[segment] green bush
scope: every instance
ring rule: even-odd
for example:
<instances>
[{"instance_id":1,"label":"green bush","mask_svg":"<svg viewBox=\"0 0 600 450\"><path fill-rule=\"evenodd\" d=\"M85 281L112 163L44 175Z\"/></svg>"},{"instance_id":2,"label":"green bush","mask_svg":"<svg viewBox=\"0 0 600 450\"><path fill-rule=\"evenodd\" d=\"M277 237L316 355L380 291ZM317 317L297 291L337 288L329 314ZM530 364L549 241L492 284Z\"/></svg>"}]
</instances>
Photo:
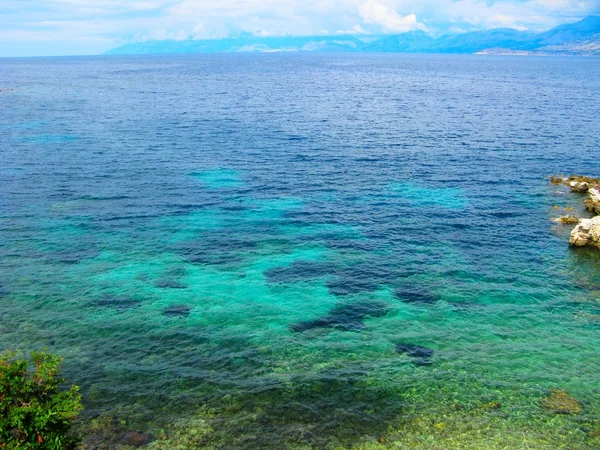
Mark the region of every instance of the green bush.
<instances>
[{"instance_id":1,"label":"green bush","mask_svg":"<svg viewBox=\"0 0 600 450\"><path fill-rule=\"evenodd\" d=\"M15 449L34 449L61 450L74 448L77 442L69 433L71 426L82 407L77 385L67 389L63 388L65 380L59 376L61 357L43 352L32 352L31 360L16 358L16 353L10 352L0 354L0 450Z\"/></svg>"}]
</instances>

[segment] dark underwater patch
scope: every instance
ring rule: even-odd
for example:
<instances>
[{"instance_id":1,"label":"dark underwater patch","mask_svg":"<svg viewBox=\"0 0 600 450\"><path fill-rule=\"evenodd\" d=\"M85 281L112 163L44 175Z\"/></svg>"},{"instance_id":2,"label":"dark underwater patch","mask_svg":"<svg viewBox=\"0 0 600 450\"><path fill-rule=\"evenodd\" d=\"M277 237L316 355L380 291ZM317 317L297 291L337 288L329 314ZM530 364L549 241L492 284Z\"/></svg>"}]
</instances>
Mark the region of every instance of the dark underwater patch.
<instances>
[{"instance_id":1,"label":"dark underwater patch","mask_svg":"<svg viewBox=\"0 0 600 450\"><path fill-rule=\"evenodd\" d=\"M108 295L99 298L93 302L93 305L99 307L106 307L115 309L121 311L138 307L142 304L142 300L135 298L120 296L112 296Z\"/></svg>"},{"instance_id":2,"label":"dark underwater patch","mask_svg":"<svg viewBox=\"0 0 600 450\"><path fill-rule=\"evenodd\" d=\"M332 272L335 277L327 281L326 285L331 293L337 296L344 296L361 293L377 291L383 286L392 285L397 283L399 278L403 278L411 274L404 268L400 268L380 259L374 258L364 262L339 268Z\"/></svg>"},{"instance_id":3,"label":"dark underwater patch","mask_svg":"<svg viewBox=\"0 0 600 450\"><path fill-rule=\"evenodd\" d=\"M155 282L155 286L159 288L178 289L186 289L188 286L175 280L169 279L160 279Z\"/></svg>"},{"instance_id":4,"label":"dark underwater patch","mask_svg":"<svg viewBox=\"0 0 600 450\"><path fill-rule=\"evenodd\" d=\"M168 307L164 308L162 314L166 316L175 317L188 317L192 309L190 306L184 305L173 305Z\"/></svg>"},{"instance_id":5,"label":"dark underwater patch","mask_svg":"<svg viewBox=\"0 0 600 450\"><path fill-rule=\"evenodd\" d=\"M260 246L256 239L247 239L237 238L223 232L209 233L200 238L185 242L176 246L176 251L185 258L188 262L196 264L221 265L226 265L234 263L240 263L244 261L242 255L254 251Z\"/></svg>"},{"instance_id":6,"label":"dark underwater patch","mask_svg":"<svg viewBox=\"0 0 600 450\"><path fill-rule=\"evenodd\" d=\"M333 328L345 331L360 331L364 329L364 319L371 317L381 317L386 315L389 309L385 303L377 301L364 301L335 306L328 315L311 321L305 321L290 325L291 331L301 332L316 328Z\"/></svg>"},{"instance_id":7,"label":"dark underwater patch","mask_svg":"<svg viewBox=\"0 0 600 450\"><path fill-rule=\"evenodd\" d=\"M91 258L96 257L100 254L96 249L70 249L72 248L59 251L53 252L46 255L51 261L66 264L79 264L82 260Z\"/></svg>"},{"instance_id":8,"label":"dark underwater patch","mask_svg":"<svg viewBox=\"0 0 600 450\"><path fill-rule=\"evenodd\" d=\"M345 296L367 292L371 292L375 291L379 288L379 284L375 281L364 278L358 278L347 276L339 276L334 279L326 281L326 285L331 293L337 296Z\"/></svg>"},{"instance_id":9,"label":"dark underwater patch","mask_svg":"<svg viewBox=\"0 0 600 450\"><path fill-rule=\"evenodd\" d=\"M438 295L433 293L428 289L423 287L413 286L402 286L395 289L394 294L396 298L406 303L428 304L432 304L436 303L440 299Z\"/></svg>"},{"instance_id":10,"label":"dark underwater patch","mask_svg":"<svg viewBox=\"0 0 600 450\"><path fill-rule=\"evenodd\" d=\"M303 236L298 236L297 239L300 242L318 242L329 248L340 250L355 251L363 251L367 252L376 250L379 246L377 242L372 240L357 238L352 235L345 234L338 231L322 231ZM286 211L286 218L290 219L301 218L305 218L307 214L307 207L301 211ZM295 225L303 225L303 221L295 221ZM315 210L313 214L318 215L321 211Z\"/></svg>"},{"instance_id":11,"label":"dark underwater patch","mask_svg":"<svg viewBox=\"0 0 600 450\"><path fill-rule=\"evenodd\" d=\"M432 359L434 355L434 350L429 348L409 343L398 343L396 346L396 352L400 354L404 354L412 358L415 365L430 365L433 363Z\"/></svg>"}]
</instances>

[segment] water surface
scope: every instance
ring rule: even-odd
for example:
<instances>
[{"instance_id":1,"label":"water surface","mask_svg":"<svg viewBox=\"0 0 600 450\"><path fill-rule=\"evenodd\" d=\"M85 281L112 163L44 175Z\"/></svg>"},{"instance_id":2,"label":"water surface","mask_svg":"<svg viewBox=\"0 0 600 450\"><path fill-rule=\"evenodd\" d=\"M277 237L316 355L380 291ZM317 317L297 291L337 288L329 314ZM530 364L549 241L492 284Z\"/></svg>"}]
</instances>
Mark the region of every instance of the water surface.
<instances>
[{"instance_id":1,"label":"water surface","mask_svg":"<svg viewBox=\"0 0 600 450\"><path fill-rule=\"evenodd\" d=\"M558 173L600 174L600 60L591 58L526 58L461 56L349 55L215 55L26 59L0 60L0 191L0 348L47 349L64 357L67 377L81 386L86 404L85 420L108 412L131 427L159 434L165 426L173 449L194 434L194 445L221 448L574 448L600 447L600 264L596 251L568 249L565 230L548 221L570 206L580 215L582 198L549 184L546 176ZM583 405L581 414L561 417L543 409L540 402L552 388L565 389Z\"/></svg>"}]
</instances>

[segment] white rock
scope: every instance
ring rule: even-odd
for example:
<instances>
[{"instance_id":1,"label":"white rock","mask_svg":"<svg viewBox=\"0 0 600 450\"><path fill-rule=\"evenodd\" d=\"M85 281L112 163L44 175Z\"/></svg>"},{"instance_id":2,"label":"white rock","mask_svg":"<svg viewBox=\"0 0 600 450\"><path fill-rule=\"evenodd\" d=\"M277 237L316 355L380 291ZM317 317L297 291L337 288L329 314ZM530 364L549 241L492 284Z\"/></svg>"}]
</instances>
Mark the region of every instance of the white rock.
<instances>
[{"instance_id":1,"label":"white rock","mask_svg":"<svg viewBox=\"0 0 600 450\"><path fill-rule=\"evenodd\" d=\"M596 214L600 214L600 190L596 188L592 188L588 190L590 195L584 202L585 207L589 210L596 213Z\"/></svg>"},{"instance_id":2,"label":"white rock","mask_svg":"<svg viewBox=\"0 0 600 450\"><path fill-rule=\"evenodd\" d=\"M575 192L579 192L583 193L588 192L589 187L589 183L585 182L581 182L573 181L570 184L571 190Z\"/></svg>"},{"instance_id":3,"label":"white rock","mask_svg":"<svg viewBox=\"0 0 600 450\"><path fill-rule=\"evenodd\" d=\"M579 247L589 245L594 245L600 247L600 216L597 216L591 219L581 219L580 223L572 230L569 241L570 245Z\"/></svg>"}]
</instances>

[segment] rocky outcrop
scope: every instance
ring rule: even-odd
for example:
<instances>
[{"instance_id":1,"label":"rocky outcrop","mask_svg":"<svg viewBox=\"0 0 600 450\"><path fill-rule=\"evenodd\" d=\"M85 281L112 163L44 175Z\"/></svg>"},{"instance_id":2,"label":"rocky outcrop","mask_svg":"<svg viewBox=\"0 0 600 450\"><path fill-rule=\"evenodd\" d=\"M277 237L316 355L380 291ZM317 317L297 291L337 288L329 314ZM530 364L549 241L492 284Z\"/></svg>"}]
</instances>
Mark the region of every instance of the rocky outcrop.
<instances>
[{"instance_id":1,"label":"rocky outcrop","mask_svg":"<svg viewBox=\"0 0 600 450\"><path fill-rule=\"evenodd\" d=\"M580 182L576 181L572 181L568 184L573 192L577 192L582 193L588 192L590 185L589 183L584 181Z\"/></svg>"},{"instance_id":2,"label":"rocky outcrop","mask_svg":"<svg viewBox=\"0 0 600 450\"><path fill-rule=\"evenodd\" d=\"M599 215L590 219L578 219L571 215L561 217L553 221L565 224L577 224L570 234L570 245L575 247L592 246L600 248L600 179L584 176L572 176L568 177L559 176L555 177L550 177L552 184L562 184L568 186L573 192L590 194L588 198L584 200L584 204L587 210Z\"/></svg>"},{"instance_id":3,"label":"rocky outcrop","mask_svg":"<svg viewBox=\"0 0 600 450\"><path fill-rule=\"evenodd\" d=\"M600 214L600 189L596 188L591 188L588 190L589 196L590 194L589 198L584 201L585 208L596 214Z\"/></svg>"},{"instance_id":4,"label":"rocky outcrop","mask_svg":"<svg viewBox=\"0 0 600 450\"><path fill-rule=\"evenodd\" d=\"M594 188L600 188L600 179L591 177L583 176L572 175L568 177L560 176L551 176L550 181L554 184L563 184L571 188L572 191L582 193L586 193L589 189Z\"/></svg>"},{"instance_id":5,"label":"rocky outcrop","mask_svg":"<svg viewBox=\"0 0 600 450\"><path fill-rule=\"evenodd\" d=\"M569 243L573 246L580 247L590 245L600 248L600 216L597 216L591 219L582 219L576 227L571 232Z\"/></svg>"},{"instance_id":6,"label":"rocky outcrop","mask_svg":"<svg viewBox=\"0 0 600 450\"><path fill-rule=\"evenodd\" d=\"M556 222L564 224L577 224L580 222L578 218L572 215L566 215L568 216L564 216L554 219L552 219Z\"/></svg>"}]
</instances>

